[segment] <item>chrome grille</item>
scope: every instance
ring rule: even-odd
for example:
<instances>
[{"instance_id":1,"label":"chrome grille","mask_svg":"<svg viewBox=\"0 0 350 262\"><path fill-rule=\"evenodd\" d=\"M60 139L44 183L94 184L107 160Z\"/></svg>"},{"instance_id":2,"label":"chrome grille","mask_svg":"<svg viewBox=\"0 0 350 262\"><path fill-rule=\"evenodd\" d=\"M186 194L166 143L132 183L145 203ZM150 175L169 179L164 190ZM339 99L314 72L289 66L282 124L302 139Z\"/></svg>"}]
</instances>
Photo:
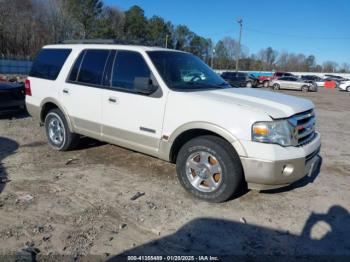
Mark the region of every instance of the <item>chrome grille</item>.
<instances>
[{"instance_id":1,"label":"chrome grille","mask_svg":"<svg viewBox=\"0 0 350 262\"><path fill-rule=\"evenodd\" d=\"M308 110L308 111L298 114L295 115L288 119L288 120L293 127L294 129L293 133L294 145L297 146L301 146L306 144L310 142L314 139L316 135L315 130L316 119L315 115L314 110Z\"/></svg>"}]
</instances>

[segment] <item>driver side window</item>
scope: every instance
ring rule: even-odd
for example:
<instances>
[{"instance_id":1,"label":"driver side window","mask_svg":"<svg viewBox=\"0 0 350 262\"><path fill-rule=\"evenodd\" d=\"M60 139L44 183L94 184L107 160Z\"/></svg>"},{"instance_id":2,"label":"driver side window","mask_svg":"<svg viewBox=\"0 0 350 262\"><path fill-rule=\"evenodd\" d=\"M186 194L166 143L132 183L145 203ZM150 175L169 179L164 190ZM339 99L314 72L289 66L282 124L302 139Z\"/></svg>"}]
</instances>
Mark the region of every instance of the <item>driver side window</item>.
<instances>
[{"instance_id":1,"label":"driver side window","mask_svg":"<svg viewBox=\"0 0 350 262\"><path fill-rule=\"evenodd\" d=\"M135 78L139 77L150 78L151 76L151 72L148 66L143 58L141 54L133 51L118 51L116 56L112 74L112 88L114 87L120 89L126 89L132 91L134 88L134 84Z\"/></svg>"}]
</instances>

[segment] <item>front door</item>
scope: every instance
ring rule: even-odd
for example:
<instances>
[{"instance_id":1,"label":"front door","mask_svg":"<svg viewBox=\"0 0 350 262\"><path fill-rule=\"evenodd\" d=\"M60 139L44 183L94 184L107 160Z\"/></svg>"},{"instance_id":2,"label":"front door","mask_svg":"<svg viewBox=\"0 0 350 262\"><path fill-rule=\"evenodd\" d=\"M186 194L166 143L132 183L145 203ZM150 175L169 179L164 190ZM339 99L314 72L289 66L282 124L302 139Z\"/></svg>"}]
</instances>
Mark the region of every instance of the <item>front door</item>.
<instances>
[{"instance_id":1,"label":"front door","mask_svg":"<svg viewBox=\"0 0 350 262\"><path fill-rule=\"evenodd\" d=\"M145 77L153 79L153 84L157 85L156 81L152 74L150 69L141 53L138 52L121 50L117 52L113 66L111 68L110 89L103 89L102 102L102 123L103 121L102 134L104 139L113 143L145 153L156 156L158 155L159 144L161 137L166 98L159 86L156 92L150 95L145 95L134 92L134 82L136 77Z\"/></svg>"}]
</instances>

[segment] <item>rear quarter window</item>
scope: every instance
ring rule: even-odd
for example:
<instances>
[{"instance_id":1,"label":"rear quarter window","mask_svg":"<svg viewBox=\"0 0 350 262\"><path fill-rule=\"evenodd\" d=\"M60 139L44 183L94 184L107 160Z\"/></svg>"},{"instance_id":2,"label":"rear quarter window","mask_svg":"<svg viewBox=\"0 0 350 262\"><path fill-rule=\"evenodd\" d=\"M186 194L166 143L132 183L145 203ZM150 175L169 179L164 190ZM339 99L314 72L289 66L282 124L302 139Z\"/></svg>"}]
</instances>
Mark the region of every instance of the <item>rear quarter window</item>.
<instances>
[{"instance_id":1,"label":"rear quarter window","mask_svg":"<svg viewBox=\"0 0 350 262\"><path fill-rule=\"evenodd\" d=\"M51 80L55 80L58 76L61 70L61 69L70 53L71 53L71 49L42 49L37 56L34 62L31 70L28 76L39 78Z\"/></svg>"}]
</instances>

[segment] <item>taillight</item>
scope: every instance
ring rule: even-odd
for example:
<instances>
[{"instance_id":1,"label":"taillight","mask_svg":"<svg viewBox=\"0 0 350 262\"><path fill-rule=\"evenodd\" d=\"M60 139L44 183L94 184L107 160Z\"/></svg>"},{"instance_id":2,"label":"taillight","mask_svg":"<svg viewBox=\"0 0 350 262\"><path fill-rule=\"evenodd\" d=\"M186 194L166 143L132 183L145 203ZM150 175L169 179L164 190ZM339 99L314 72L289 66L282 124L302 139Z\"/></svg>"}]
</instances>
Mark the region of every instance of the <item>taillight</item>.
<instances>
[{"instance_id":1,"label":"taillight","mask_svg":"<svg viewBox=\"0 0 350 262\"><path fill-rule=\"evenodd\" d=\"M28 79L26 79L25 82L25 94L28 96L32 96L31 88L30 84L30 80Z\"/></svg>"}]
</instances>

